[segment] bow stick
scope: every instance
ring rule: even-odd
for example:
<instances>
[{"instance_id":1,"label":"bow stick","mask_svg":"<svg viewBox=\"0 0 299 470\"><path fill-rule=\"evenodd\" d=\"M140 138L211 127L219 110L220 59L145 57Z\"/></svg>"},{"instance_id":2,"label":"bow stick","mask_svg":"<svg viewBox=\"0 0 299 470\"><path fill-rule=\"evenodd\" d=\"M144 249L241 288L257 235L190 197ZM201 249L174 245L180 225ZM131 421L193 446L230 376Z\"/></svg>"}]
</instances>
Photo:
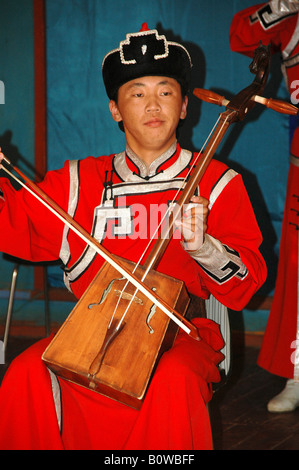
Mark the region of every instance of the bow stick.
<instances>
[{"instance_id":1,"label":"bow stick","mask_svg":"<svg viewBox=\"0 0 299 470\"><path fill-rule=\"evenodd\" d=\"M181 328L194 339L199 340L200 338L198 334L197 328L174 309L172 308L148 287L143 283L132 273L119 263L111 253L106 249L79 224L40 188L28 178L2 154L2 160L26 182L26 184L13 175L8 169L3 166L0 158L0 167L28 191L73 231L84 241L90 246L112 266L167 315Z\"/></svg>"}]
</instances>

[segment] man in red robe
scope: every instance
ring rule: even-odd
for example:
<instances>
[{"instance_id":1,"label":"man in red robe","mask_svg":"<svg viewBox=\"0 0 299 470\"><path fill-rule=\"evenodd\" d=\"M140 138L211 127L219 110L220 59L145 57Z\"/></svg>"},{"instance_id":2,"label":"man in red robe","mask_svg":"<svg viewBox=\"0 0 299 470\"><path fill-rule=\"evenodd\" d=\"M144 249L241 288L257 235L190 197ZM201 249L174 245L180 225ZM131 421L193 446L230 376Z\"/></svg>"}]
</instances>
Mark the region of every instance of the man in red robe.
<instances>
[{"instance_id":1,"label":"man in red robe","mask_svg":"<svg viewBox=\"0 0 299 470\"><path fill-rule=\"evenodd\" d=\"M284 390L268 402L268 410L272 412L283 412L292 411L299 406L299 283L298 270L299 260L299 129L297 126L292 135L291 150L287 190L281 236L279 262L274 297L264 338L258 361L259 365L272 373L288 379ZM266 3L253 6L236 14L232 21L230 33L231 49L251 56L261 40L266 45L270 44L272 53L280 51L282 59L282 69L293 105L299 103L299 4L298 0L290 1L273 0Z\"/></svg>"},{"instance_id":2,"label":"man in red robe","mask_svg":"<svg viewBox=\"0 0 299 470\"><path fill-rule=\"evenodd\" d=\"M64 168L48 173L39 186L110 252L135 262L146 259L152 245L151 239L156 227L159 211L177 198L196 156L179 146L176 137L177 126L187 113L187 93L192 63L189 53L181 44L170 42L156 31L144 27L140 32L128 34L118 47L106 55L103 62L103 77L109 99L109 106L113 120L121 125L125 133L127 145L123 153L66 162ZM218 365L222 358L223 341L217 324L205 318L193 318L201 341L195 340L181 329L172 348L163 354L150 384L141 409L136 410L91 390L57 377L47 368L40 358L51 338L38 342L13 361L0 387L0 449L127 449L171 450L212 449L212 439L209 418L206 405L212 396L211 383L220 380ZM189 293L206 300L211 294L224 304L235 309L241 309L266 279L266 267L259 250L261 235L241 176L214 159L208 168L192 200L192 206L177 224L177 228L157 268L160 272L184 281ZM3 228L0 243L0 250L34 261L61 259L64 265L65 285L79 298L89 286L103 263L102 258L25 190L15 191L5 178L1 178L0 223Z\"/></svg>"}]
</instances>

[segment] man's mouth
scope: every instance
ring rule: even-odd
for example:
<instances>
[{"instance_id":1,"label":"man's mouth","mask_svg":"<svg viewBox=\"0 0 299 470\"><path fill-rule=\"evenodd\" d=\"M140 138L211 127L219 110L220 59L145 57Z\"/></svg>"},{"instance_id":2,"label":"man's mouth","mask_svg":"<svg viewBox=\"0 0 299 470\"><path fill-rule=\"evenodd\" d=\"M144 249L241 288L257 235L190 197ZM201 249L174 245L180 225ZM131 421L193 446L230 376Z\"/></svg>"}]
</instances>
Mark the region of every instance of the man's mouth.
<instances>
[{"instance_id":1,"label":"man's mouth","mask_svg":"<svg viewBox=\"0 0 299 470\"><path fill-rule=\"evenodd\" d=\"M145 123L146 126L155 128L160 126L164 123L163 122L161 119L157 118L153 118L151 119L146 122Z\"/></svg>"}]
</instances>

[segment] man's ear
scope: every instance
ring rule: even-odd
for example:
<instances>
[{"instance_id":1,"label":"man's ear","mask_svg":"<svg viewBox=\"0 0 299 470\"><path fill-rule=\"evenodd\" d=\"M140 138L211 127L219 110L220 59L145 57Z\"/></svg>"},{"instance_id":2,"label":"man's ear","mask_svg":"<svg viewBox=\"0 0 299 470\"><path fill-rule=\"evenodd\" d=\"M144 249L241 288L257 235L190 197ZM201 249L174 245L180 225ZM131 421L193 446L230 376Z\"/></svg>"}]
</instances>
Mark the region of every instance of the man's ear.
<instances>
[{"instance_id":1,"label":"man's ear","mask_svg":"<svg viewBox=\"0 0 299 470\"><path fill-rule=\"evenodd\" d=\"M109 105L109 109L111 113L112 117L116 122L120 122L122 121L122 117L118 107L115 101L114 100L110 100Z\"/></svg>"},{"instance_id":2,"label":"man's ear","mask_svg":"<svg viewBox=\"0 0 299 470\"><path fill-rule=\"evenodd\" d=\"M180 119L185 119L187 115L188 98L186 95L183 100L182 106L181 110Z\"/></svg>"}]
</instances>

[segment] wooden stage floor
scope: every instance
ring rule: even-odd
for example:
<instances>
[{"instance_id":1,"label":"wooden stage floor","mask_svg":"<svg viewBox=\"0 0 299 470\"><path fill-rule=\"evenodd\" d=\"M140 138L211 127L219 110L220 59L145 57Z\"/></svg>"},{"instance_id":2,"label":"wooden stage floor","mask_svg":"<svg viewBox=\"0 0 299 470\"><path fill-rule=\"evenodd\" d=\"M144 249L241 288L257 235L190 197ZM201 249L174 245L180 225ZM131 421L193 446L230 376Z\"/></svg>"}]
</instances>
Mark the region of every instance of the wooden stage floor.
<instances>
[{"instance_id":1,"label":"wooden stage floor","mask_svg":"<svg viewBox=\"0 0 299 470\"><path fill-rule=\"evenodd\" d=\"M294 412L290 413L276 414L269 413L266 407L268 400L281 391L284 386L285 380L272 375L257 366L258 347L245 346L239 341L233 345L233 360L232 373L227 384L216 392L210 404L210 414L213 433L215 450L299 450L299 408ZM36 340L10 337L8 346L7 357L8 364L0 366L0 381L1 381L10 361L23 350Z\"/></svg>"},{"instance_id":2,"label":"wooden stage floor","mask_svg":"<svg viewBox=\"0 0 299 470\"><path fill-rule=\"evenodd\" d=\"M260 368L256 363L259 351L257 347L234 347L232 374L226 385L215 393L210 406L210 415L214 439L214 449L219 450L299 450L299 408L291 413L268 413L267 408L267 402L285 387L285 379L275 376Z\"/></svg>"}]
</instances>

